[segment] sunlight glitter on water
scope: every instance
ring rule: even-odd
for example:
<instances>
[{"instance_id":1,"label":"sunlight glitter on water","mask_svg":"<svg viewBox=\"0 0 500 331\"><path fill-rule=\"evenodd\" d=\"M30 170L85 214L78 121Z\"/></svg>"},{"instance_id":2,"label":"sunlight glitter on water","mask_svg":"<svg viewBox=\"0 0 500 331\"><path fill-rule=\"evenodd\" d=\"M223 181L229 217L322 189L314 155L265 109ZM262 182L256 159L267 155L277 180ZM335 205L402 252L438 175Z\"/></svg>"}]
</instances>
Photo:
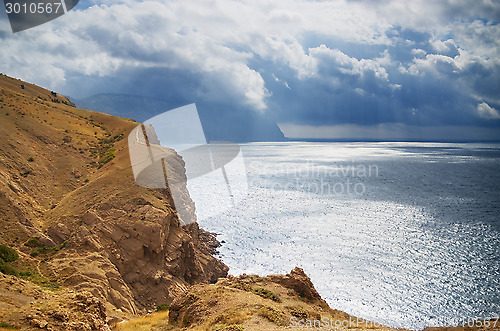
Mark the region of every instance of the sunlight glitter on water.
<instances>
[{"instance_id":1,"label":"sunlight glitter on water","mask_svg":"<svg viewBox=\"0 0 500 331\"><path fill-rule=\"evenodd\" d=\"M493 317L499 313L500 245L496 220L499 212L494 190L498 190L498 185L487 186L487 182L499 183L498 175L488 173L493 168L489 162L499 162L494 158L471 164L453 162L467 155L461 146L452 146L451 152L442 146L413 144L400 146L383 144L295 143L291 144L251 144L244 147L251 192L247 199L236 207L201 224L204 228L221 234L219 239L226 242L220 249L222 259L231 269L231 274L254 273L263 275L271 273L286 273L296 266L304 268L323 297L332 307L369 320L396 327L420 329L426 326L449 325L480 317ZM317 191L318 184L344 185L349 180L366 188L363 194L334 194ZM349 171L338 174L335 170L355 167L367 169L375 164L379 171L370 175ZM441 162L428 162L429 155ZM485 182L484 173L491 175ZM416 153L413 148L425 149Z\"/></svg>"}]
</instances>

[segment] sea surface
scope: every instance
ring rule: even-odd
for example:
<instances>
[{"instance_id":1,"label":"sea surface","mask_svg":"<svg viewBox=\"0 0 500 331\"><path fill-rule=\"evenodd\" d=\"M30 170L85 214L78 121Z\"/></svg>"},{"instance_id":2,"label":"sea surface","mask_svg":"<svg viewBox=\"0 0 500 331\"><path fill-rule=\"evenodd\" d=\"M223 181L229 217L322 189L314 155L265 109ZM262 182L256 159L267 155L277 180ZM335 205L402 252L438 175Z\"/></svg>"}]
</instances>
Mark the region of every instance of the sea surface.
<instances>
[{"instance_id":1,"label":"sea surface","mask_svg":"<svg viewBox=\"0 0 500 331\"><path fill-rule=\"evenodd\" d=\"M398 143L323 143L294 142L290 143L255 143L242 145L249 189L247 197L233 208L200 222L203 228L219 234L218 239L224 242L220 250L220 257L230 268L231 275L286 273L296 266L301 266L311 278L318 291L331 307L358 317L394 327L421 329L428 326L458 325L479 318L499 317L500 311L500 144Z\"/></svg>"}]
</instances>

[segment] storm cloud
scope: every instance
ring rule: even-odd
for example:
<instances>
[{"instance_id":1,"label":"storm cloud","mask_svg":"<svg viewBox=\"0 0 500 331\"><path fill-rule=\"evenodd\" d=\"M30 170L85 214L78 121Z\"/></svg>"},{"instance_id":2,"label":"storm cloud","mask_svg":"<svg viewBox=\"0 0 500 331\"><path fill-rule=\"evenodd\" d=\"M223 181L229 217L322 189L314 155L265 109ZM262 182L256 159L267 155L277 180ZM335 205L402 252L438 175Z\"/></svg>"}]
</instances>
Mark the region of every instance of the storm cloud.
<instances>
[{"instance_id":1,"label":"storm cloud","mask_svg":"<svg viewBox=\"0 0 500 331\"><path fill-rule=\"evenodd\" d=\"M280 0L271 2L262 0L233 1L225 0L201 1L124 1L81 1L75 10L52 22L12 35L4 12L0 22L0 71L78 98L104 92L139 95L216 105L234 113L244 109L266 114L285 127L316 126L337 128L341 125L371 128L383 126L433 127L482 128L500 131L500 25L500 4L496 1L400 1L384 0L330 1Z\"/></svg>"}]
</instances>

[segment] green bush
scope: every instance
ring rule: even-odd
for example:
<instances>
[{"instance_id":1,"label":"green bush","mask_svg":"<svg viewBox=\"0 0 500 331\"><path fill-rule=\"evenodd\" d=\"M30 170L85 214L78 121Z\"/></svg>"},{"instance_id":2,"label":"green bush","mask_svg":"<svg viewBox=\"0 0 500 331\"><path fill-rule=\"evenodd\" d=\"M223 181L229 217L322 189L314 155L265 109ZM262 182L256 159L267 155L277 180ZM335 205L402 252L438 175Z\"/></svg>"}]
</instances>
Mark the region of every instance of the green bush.
<instances>
[{"instance_id":1,"label":"green bush","mask_svg":"<svg viewBox=\"0 0 500 331\"><path fill-rule=\"evenodd\" d=\"M115 158L116 157L116 153L115 149L112 149L112 148L102 153L101 158L99 162L103 165L109 162Z\"/></svg>"},{"instance_id":2,"label":"green bush","mask_svg":"<svg viewBox=\"0 0 500 331\"><path fill-rule=\"evenodd\" d=\"M55 253L59 251L66 246L67 242L66 241L62 244L58 246L48 247L39 242L40 241L36 238L31 238L23 245L33 248L32 252L29 254L33 257L36 257L41 254L46 254Z\"/></svg>"},{"instance_id":3,"label":"green bush","mask_svg":"<svg viewBox=\"0 0 500 331\"><path fill-rule=\"evenodd\" d=\"M285 326L286 324L286 315L281 311L273 307L268 306L264 306L258 310L258 315L266 318L270 321L276 324L281 326Z\"/></svg>"},{"instance_id":4,"label":"green bush","mask_svg":"<svg viewBox=\"0 0 500 331\"><path fill-rule=\"evenodd\" d=\"M9 324L4 322L0 322L0 328L9 329L16 329L15 327Z\"/></svg>"},{"instance_id":5,"label":"green bush","mask_svg":"<svg viewBox=\"0 0 500 331\"><path fill-rule=\"evenodd\" d=\"M157 304L156 311L165 311L169 310L169 304L159 304L158 306Z\"/></svg>"},{"instance_id":6,"label":"green bush","mask_svg":"<svg viewBox=\"0 0 500 331\"><path fill-rule=\"evenodd\" d=\"M1 273L16 276L18 276L18 272L16 268L12 267L9 263L2 260L0 260L0 271Z\"/></svg>"},{"instance_id":7,"label":"green bush","mask_svg":"<svg viewBox=\"0 0 500 331\"><path fill-rule=\"evenodd\" d=\"M43 244L40 243L37 238L31 238L25 243L25 247L26 246L33 248L39 247L43 247Z\"/></svg>"},{"instance_id":8,"label":"green bush","mask_svg":"<svg viewBox=\"0 0 500 331\"><path fill-rule=\"evenodd\" d=\"M56 282L46 281L42 281L40 285L45 288L52 291L55 291L59 290L59 284Z\"/></svg>"},{"instance_id":9,"label":"green bush","mask_svg":"<svg viewBox=\"0 0 500 331\"><path fill-rule=\"evenodd\" d=\"M4 261L5 262L12 262L18 259L19 255L18 255L17 251L10 247L4 245L0 245L0 259Z\"/></svg>"},{"instance_id":10,"label":"green bush","mask_svg":"<svg viewBox=\"0 0 500 331\"><path fill-rule=\"evenodd\" d=\"M272 291L265 288L259 287L253 289L253 292L258 295L264 298L269 299L276 302L281 302L281 300L279 296L279 294L275 293Z\"/></svg>"}]
</instances>

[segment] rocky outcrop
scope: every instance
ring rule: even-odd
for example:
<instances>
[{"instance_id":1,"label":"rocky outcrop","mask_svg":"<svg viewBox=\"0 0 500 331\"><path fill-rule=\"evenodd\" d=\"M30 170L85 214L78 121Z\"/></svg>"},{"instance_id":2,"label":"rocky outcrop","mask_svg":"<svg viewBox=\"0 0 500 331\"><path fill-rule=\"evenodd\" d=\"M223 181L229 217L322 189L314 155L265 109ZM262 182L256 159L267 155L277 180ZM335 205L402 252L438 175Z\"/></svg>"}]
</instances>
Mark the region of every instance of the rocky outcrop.
<instances>
[{"instance_id":1,"label":"rocky outcrop","mask_svg":"<svg viewBox=\"0 0 500 331\"><path fill-rule=\"evenodd\" d=\"M89 290L103 298L117 308L134 313L144 309L153 309L159 304L169 303L191 284L215 282L219 278L227 275L228 268L221 262L212 257L206 245L196 237L197 225L193 224L188 228L180 227L178 218L172 213L168 213L148 204L138 204L131 201L118 208L91 210L82 217L83 225L77 229L65 248L66 254L60 253L52 262L53 266L74 271L61 280L64 284L76 288Z\"/></svg>"},{"instance_id":2,"label":"rocky outcrop","mask_svg":"<svg viewBox=\"0 0 500 331\"><path fill-rule=\"evenodd\" d=\"M296 267L289 273L285 275L272 275L268 276L269 280L276 283L281 285L296 292L302 297L311 301L321 301L322 299L317 291L309 277L307 276L302 268Z\"/></svg>"},{"instance_id":3,"label":"rocky outcrop","mask_svg":"<svg viewBox=\"0 0 500 331\"><path fill-rule=\"evenodd\" d=\"M16 329L21 328L25 330L37 330L41 329L50 330L92 331L106 331L110 330L104 302L88 291L60 290L55 292L45 291L38 286L31 283L12 276L0 274L0 292L2 299L0 318L2 322Z\"/></svg>"},{"instance_id":4,"label":"rocky outcrop","mask_svg":"<svg viewBox=\"0 0 500 331\"><path fill-rule=\"evenodd\" d=\"M180 226L178 214L168 205L165 192L148 190L134 186L133 182L127 187L127 180L116 186L116 192L113 197L103 197L102 201L95 204L81 216L79 223L67 218L61 224L61 219L51 225L47 232L53 241L59 243L67 240L64 250L57 254L50 263L53 269L62 269L58 276L63 285L82 290L87 290L119 309L133 313L155 309L157 305L169 303L192 284L216 282L219 277L225 277L229 268L212 256L213 246L218 244L214 236L200 229L196 223L185 226ZM136 193L145 192L150 193L137 199ZM186 192L186 202L190 200Z\"/></svg>"},{"instance_id":5,"label":"rocky outcrop","mask_svg":"<svg viewBox=\"0 0 500 331\"><path fill-rule=\"evenodd\" d=\"M310 328L314 327L329 330L375 329L382 330L396 330L359 319L337 310L331 309L327 304L318 294L309 278L301 268L296 268L286 275L272 275L265 277L254 275L243 275L236 277L231 276L219 279L216 284L192 286L184 295L180 296L171 304L168 319L168 325L163 324L165 328L173 330L286 330L296 328ZM130 330L125 327L121 330Z\"/></svg>"},{"instance_id":6,"label":"rocky outcrop","mask_svg":"<svg viewBox=\"0 0 500 331\"><path fill-rule=\"evenodd\" d=\"M212 256L217 242L213 236L199 229L197 225L181 226L170 196L164 189L147 189L136 184L133 176L126 137L138 124L134 121L75 108L68 100L54 92L4 76L0 76L0 176L0 242L19 251L20 257L15 268L31 271L34 278L46 280L76 291L90 293L105 305L108 315L122 312L137 313L155 309L157 305L169 303L192 284L216 282L218 278L226 276L228 268ZM186 212L194 215L195 207L185 187L179 187ZM168 167L183 167L183 160L174 151ZM181 170L175 172L182 176Z\"/></svg>"}]
</instances>

